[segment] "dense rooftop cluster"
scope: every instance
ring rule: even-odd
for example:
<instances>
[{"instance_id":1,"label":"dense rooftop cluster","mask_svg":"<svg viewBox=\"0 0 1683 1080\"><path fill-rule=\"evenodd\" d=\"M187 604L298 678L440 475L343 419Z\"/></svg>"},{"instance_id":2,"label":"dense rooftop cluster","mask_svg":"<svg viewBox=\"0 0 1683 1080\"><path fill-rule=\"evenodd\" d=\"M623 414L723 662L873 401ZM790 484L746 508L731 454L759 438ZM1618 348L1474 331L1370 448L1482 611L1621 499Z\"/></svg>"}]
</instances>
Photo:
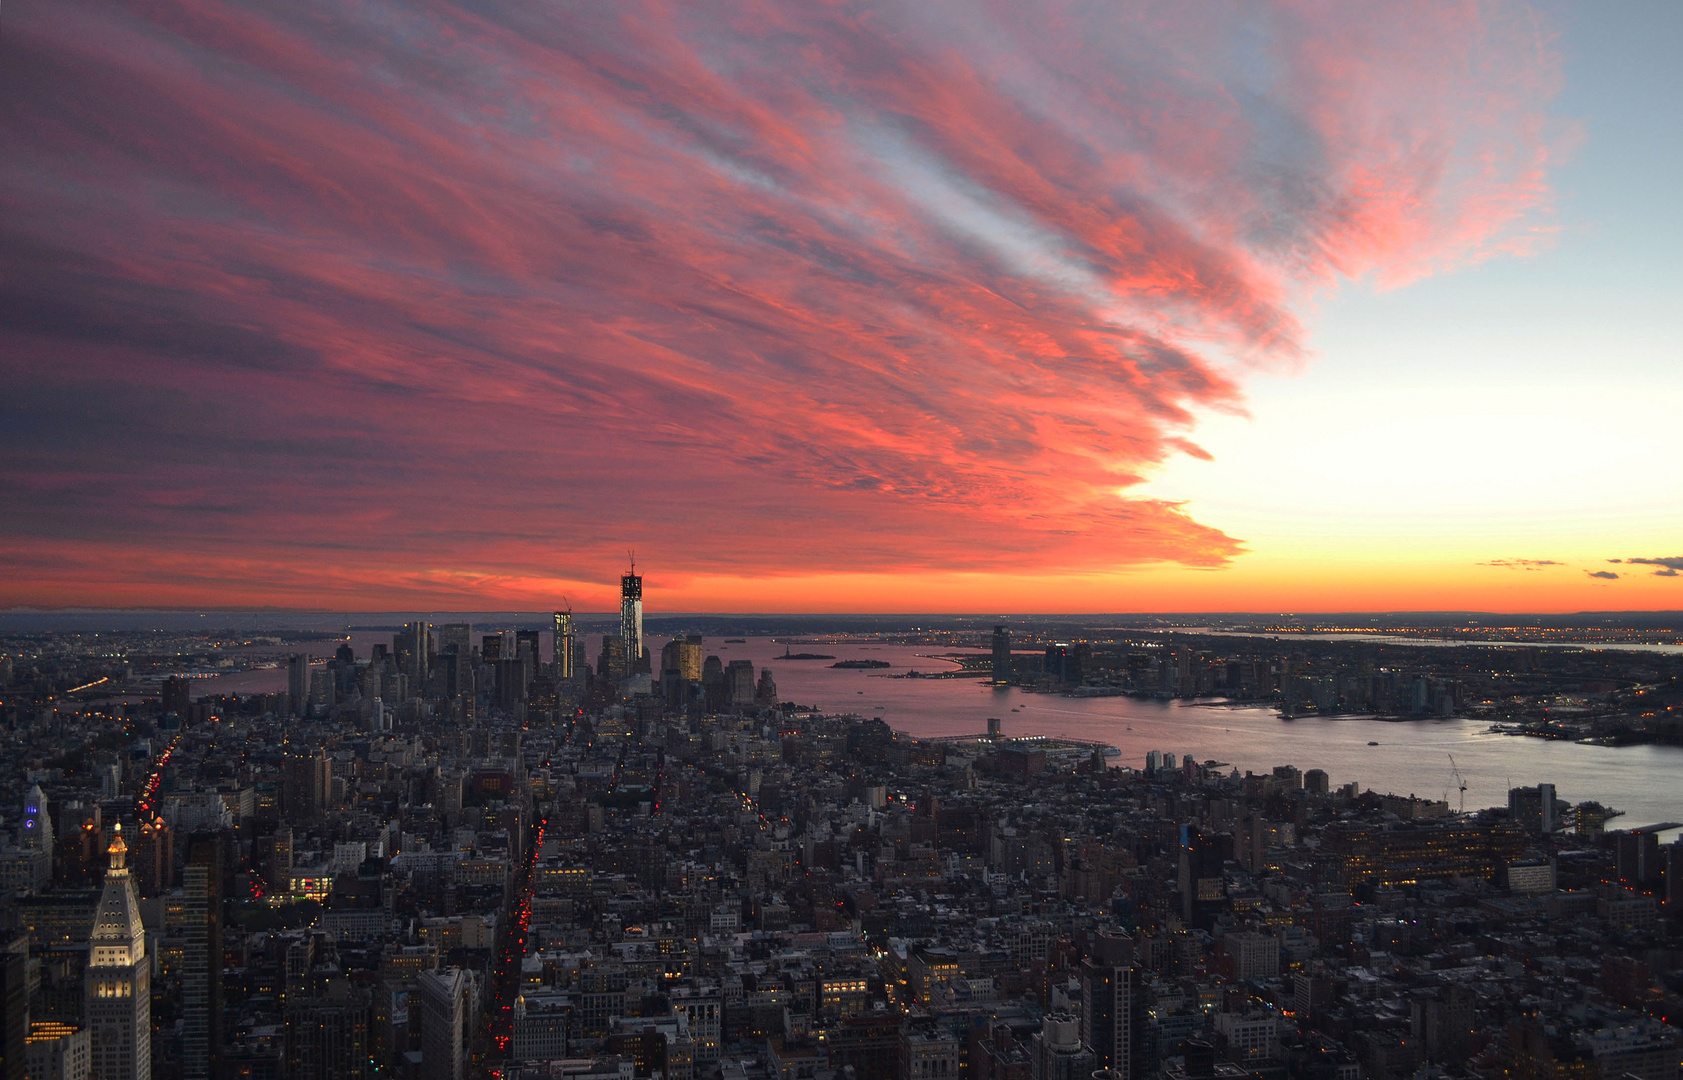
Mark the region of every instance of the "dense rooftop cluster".
<instances>
[{"instance_id":1,"label":"dense rooftop cluster","mask_svg":"<svg viewBox=\"0 0 1683 1080\"><path fill-rule=\"evenodd\" d=\"M702 656L699 639L680 637L638 659L605 644L595 666L541 660L539 636L410 627L365 657L345 648L328 663L293 662L287 692L204 698L174 679L137 694L125 654L43 650L4 665L4 831L6 1061L24 1044L39 1068L105 1065L87 1027L108 981L90 975L90 936L117 880L132 881L150 981L151 1075L165 1077L622 1078L1085 1080L1104 1068L1125 1080L1398 1080L1455 1075L1507 1080L1676 1080L1683 1051L1683 844L1661 845L1653 831L1607 831L1593 807L1570 807L1545 783L1513 790L1508 806L1458 815L1446 803L1364 791L1303 761L1255 775L1162 752L1122 767L1099 747L1052 739L913 739L868 716L829 716L780 700L769 674ZM1065 690L1148 678L1164 691L1279 683L1338 665L1315 645L1281 659L1179 638L1157 648L1100 643L1079 653L1086 668ZM1052 691L1047 668L1077 656L1054 643L1007 675ZM1446 684L1478 685L1467 648L1437 650ZM1587 661L1537 650L1536 663L1555 674Z\"/></svg>"}]
</instances>

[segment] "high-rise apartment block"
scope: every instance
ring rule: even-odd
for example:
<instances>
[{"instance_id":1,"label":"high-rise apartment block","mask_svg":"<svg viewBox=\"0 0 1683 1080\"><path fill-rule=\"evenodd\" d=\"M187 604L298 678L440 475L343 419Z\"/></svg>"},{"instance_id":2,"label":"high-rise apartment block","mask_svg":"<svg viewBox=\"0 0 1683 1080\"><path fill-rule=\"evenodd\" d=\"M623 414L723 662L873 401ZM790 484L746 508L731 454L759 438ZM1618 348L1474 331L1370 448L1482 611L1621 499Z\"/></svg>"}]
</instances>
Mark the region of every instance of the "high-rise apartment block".
<instances>
[{"instance_id":1,"label":"high-rise apartment block","mask_svg":"<svg viewBox=\"0 0 1683 1080\"><path fill-rule=\"evenodd\" d=\"M290 821L301 823L313 822L320 819L327 807L331 790L331 762L325 751L319 748L312 750L295 748L287 753L284 762L283 810Z\"/></svg>"},{"instance_id":2,"label":"high-rise apartment block","mask_svg":"<svg viewBox=\"0 0 1683 1080\"><path fill-rule=\"evenodd\" d=\"M1509 792L1509 819L1528 832L1550 834L1556 830L1556 795L1554 785L1545 783L1530 787L1511 788Z\"/></svg>"},{"instance_id":3,"label":"high-rise apartment block","mask_svg":"<svg viewBox=\"0 0 1683 1080\"><path fill-rule=\"evenodd\" d=\"M1134 1007L1138 988L1138 974L1133 964L1133 945L1128 938L1102 934L1097 936L1092 955L1081 964L1082 1003L1081 1022L1082 1041L1093 1053L1097 1067L1112 1070L1122 1080L1133 1080Z\"/></svg>"}]
</instances>

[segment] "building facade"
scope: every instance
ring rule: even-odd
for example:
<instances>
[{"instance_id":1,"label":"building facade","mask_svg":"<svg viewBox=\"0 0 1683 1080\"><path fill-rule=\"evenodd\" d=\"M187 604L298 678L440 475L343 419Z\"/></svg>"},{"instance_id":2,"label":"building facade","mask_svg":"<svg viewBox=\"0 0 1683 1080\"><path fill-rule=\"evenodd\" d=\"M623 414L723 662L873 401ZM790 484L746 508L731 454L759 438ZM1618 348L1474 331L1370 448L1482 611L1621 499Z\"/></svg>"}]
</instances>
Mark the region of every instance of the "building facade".
<instances>
[{"instance_id":1,"label":"building facade","mask_svg":"<svg viewBox=\"0 0 1683 1080\"><path fill-rule=\"evenodd\" d=\"M463 1049L466 1018L467 976L460 968L448 967L421 973L415 982L421 1004L421 1038L422 1060L421 1075L424 1080L463 1080L465 1065Z\"/></svg>"},{"instance_id":2,"label":"building facade","mask_svg":"<svg viewBox=\"0 0 1683 1080\"><path fill-rule=\"evenodd\" d=\"M125 863L127 849L118 822L108 852L110 864L94 920L84 985L86 1026L91 1044L91 1075L94 1080L151 1080L151 967L136 889Z\"/></svg>"},{"instance_id":3,"label":"building facade","mask_svg":"<svg viewBox=\"0 0 1683 1080\"><path fill-rule=\"evenodd\" d=\"M620 637L623 643L627 674L635 674L644 670L642 577L635 573L634 563L632 569L623 575L621 581L621 618Z\"/></svg>"}]
</instances>

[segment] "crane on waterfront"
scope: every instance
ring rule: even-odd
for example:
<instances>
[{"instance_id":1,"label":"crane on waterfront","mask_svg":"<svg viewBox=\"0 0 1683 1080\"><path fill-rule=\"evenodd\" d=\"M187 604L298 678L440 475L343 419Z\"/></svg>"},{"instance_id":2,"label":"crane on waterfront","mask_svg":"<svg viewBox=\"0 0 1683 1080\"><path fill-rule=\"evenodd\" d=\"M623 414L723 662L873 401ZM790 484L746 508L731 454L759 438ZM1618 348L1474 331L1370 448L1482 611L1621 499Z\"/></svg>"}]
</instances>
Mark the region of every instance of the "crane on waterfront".
<instances>
[{"instance_id":1,"label":"crane on waterfront","mask_svg":"<svg viewBox=\"0 0 1683 1080\"><path fill-rule=\"evenodd\" d=\"M1468 785L1457 765L1452 753L1448 754L1454 775L1458 783L1459 797L1458 814L1464 814L1465 793Z\"/></svg>"}]
</instances>

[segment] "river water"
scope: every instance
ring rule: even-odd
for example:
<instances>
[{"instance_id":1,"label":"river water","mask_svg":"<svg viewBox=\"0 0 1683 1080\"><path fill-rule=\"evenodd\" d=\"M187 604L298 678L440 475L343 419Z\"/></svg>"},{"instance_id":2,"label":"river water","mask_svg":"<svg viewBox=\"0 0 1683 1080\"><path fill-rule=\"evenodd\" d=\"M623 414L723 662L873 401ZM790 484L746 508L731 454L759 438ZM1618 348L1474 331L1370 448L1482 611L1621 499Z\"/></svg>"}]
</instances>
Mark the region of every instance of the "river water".
<instances>
[{"instance_id":1,"label":"river water","mask_svg":"<svg viewBox=\"0 0 1683 1080\"><path fill-rule=\"evenodd\" d=\"M1626 812L1609 824L1627 828L1683 819L1683 748L1655 746L1605 747L1487 733L1484 720L1438 719L1398 722L1364 719L1282 721L1271 708L1206 705L1116 697L1076 698L995 688L978 679L911 679L886 677L914 669L924 672L951 671L955 665L937 658L942 648L844 642L793 644L793 651L829 654L839 659L877 659L892 665L878 670L833 669L830 660L782 660L785 643L764 638L730 641L708 637L703 650L724 660L745 659L772 670L781 698L830 712L879 717L896 729L918 737L984 733L989 717L1000 717L1004 735L1052 735L1105 743L1122 751L1112 763L1141 767L1151 749L1218 760L1244 771L1264 772L1280 764L1325 769L1334 787L1354 781L1366 789L1445 800L1455 809L1461 799L1450 756L1467 784L1466 809L1505 805L1508 787L1553 782L1560 798L1576 803L1591 799ZM285 688L284 669L246 671L201 683L195 693L276 691ZM350 636L358 658L366 657L374 641L390 641L390 634L356 632ZM337 643L323 642L311 650L329 656Z\"/></svg>"}]
</instances>

